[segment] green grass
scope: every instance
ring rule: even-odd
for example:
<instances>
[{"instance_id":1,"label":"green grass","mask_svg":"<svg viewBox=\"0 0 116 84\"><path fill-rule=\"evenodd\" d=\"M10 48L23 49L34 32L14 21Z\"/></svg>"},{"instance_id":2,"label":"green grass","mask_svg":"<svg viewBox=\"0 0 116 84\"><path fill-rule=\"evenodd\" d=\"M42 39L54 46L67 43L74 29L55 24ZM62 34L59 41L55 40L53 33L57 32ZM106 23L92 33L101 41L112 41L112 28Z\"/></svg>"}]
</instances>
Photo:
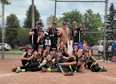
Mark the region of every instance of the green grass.
<instances>
[{"instance_id":1,"label":"green grass","mask_svg":"<svg viewBox=\"0 0 116 84\"><path fill-rule=\"evenodd\" d=\"M98 60L103 59L103 56L93 56Z\"/></svg>"},{"instance_id":2,"label":"green grass","mask_svg":"<svg viewBox=\"0 0 116 84\"><path fill-rule=\"evenodd\" d=\"M10 51L4 51L4 54L14 54L19 55L23 54L23 52L18 50L14 50ZM2 53L2 51L0 51L1 55Z\"/></svg>"}]
</instances>

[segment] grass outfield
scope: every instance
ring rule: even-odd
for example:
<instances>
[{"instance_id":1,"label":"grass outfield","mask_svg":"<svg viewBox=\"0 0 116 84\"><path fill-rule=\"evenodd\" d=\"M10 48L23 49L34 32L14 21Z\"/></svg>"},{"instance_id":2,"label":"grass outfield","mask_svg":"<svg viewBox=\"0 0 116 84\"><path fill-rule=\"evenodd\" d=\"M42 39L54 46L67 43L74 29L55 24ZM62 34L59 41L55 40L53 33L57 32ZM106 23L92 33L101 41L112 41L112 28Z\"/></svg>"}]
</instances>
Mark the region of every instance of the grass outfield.
<instances>
[{"instance_id":1,"label":"grass outfield","mask_svg":"<svg viewBox=\"0 0 116 84\"><path fill-rule=\"evenodd\" d=\"M15 50L11 50L13 51L4 51L5 54L20 54L18 55L23 54L23 51ZM2 51L0 51L1 55L2 53Z\"/></svg>"}]
</instances>

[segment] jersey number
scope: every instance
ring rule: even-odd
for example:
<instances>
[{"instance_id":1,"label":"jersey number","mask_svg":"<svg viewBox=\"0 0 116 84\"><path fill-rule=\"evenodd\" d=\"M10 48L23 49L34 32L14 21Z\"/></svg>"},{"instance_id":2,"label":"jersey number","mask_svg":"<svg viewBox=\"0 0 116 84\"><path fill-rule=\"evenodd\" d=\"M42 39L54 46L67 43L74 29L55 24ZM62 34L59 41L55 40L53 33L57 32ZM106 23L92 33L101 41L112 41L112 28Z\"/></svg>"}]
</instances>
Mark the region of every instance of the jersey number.
<instances>
[{"instance_id":1,"label":"jersey number","mask_svg":"<svg viewBox=\"0 0 116 84\"><path fill-rule=\"evenodd\" d=\"M51 40L47 40L46 38L45 43L45 45L51 45Z\"/></svg>"}]
</instances>

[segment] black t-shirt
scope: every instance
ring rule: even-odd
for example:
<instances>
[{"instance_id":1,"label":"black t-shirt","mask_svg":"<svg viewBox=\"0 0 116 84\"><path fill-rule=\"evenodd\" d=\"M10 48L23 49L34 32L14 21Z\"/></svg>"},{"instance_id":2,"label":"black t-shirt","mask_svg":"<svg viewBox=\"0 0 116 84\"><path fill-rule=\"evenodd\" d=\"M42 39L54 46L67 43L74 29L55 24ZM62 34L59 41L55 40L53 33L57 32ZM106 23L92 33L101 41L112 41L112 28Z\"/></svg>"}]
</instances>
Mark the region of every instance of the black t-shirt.
<instances>
[{"instance_id":1,"label":"black t-shirt","mask_svg":"<svg viewBox=\"0 0 116 84\"><path fill-rule=\"evenodd\" d=\"M43 31L42 28L38 29L36 28L34 28L30 31L35 33L35 34L30 36L29 38L31 43L33 44L37 44L37 40L39 35L41 34L39 33Z\"/></svg>"},{"instance_id":2,"label":"black t-shirt","mask_svg":"<svg viewBox=\"0 0 116 84\"><path fill-rule=\"evenodd\" d=\"M37 52L37 54L36 59L40 59L42 56L43 51L39 52Z\"/></svg>"},{"instance_id":3,"label":"black t-shirt","mask_svg":"<svg viewBox=\"0 0 116 84\"><path fill-rule=\"evenodd\" d=\"M72 29L73 42L76 43L74 42L79 42L79 38L80 28L76 28Z\"/></svg>"},{"instance_id":4,"label":"black t-shirt","mask_svg":"<svg viewBox=\"0 0 116 84\"><path fill-rule=\"evenodd\" d=\"M39 42L38 45L43 45L44 43L44 37L42 37Z\"/></svg>"},{"instance_id":5,"label":"black t-shirt","mask_svg":"<svg viewBox=\"0 0 116 84\"><path fill-rule=\"evenodd\" d=\"M57 44L57 40L58 38L57 33L58 29L54 28L56 29L53 28L50 28L49 32L47 33L49 33L52 44Z\"/></svg>"}]
</instances>

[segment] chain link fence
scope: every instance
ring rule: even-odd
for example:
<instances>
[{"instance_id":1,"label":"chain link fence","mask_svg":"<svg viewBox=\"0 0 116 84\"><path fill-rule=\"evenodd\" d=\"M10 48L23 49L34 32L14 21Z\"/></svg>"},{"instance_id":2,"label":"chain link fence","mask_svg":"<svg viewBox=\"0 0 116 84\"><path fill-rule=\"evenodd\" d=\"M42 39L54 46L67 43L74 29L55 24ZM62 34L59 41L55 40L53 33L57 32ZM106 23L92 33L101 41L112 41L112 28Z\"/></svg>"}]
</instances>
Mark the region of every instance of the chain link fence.
<instances>
[{"instance_id":1,"label":"chain link fence","mask_svg":"<svg viewBox=\"0 0 116 84\"><path fill-rule=\"evenodd\" d=\"M20 28L21 29L15 28L7 28L9 29L5 29L5 43L9 44L11 46L11 50L17 50L15 51L11 51L13 52L8 51L5 51L6 54L8 54L8 52L10 53L14 53L18 54L23 53L19 51L19 47L21 46L28 45L29 43L29 37L28 32L29 34L30 29ZM103 37L103 32L82 32L81 35L81 42L82 42L86 41L92 50L93 54L94 55L99 56L99 59L102 59L103 53L103 39L104 35ZM108 56L112 56L111 53L111 46L112 40L111 42L107 42L106 51L106 55L108 58ZM0 41L0 45L2 42L2 31L0 28L0 38L1 36ZM1 51L1 44L0 46L0 53ZM114 33L115 35L116 37L116 33ZM110 60L109 58L107 59ZM5 50L7 50L6 48Z\"/></svg>"}]
</instances>

